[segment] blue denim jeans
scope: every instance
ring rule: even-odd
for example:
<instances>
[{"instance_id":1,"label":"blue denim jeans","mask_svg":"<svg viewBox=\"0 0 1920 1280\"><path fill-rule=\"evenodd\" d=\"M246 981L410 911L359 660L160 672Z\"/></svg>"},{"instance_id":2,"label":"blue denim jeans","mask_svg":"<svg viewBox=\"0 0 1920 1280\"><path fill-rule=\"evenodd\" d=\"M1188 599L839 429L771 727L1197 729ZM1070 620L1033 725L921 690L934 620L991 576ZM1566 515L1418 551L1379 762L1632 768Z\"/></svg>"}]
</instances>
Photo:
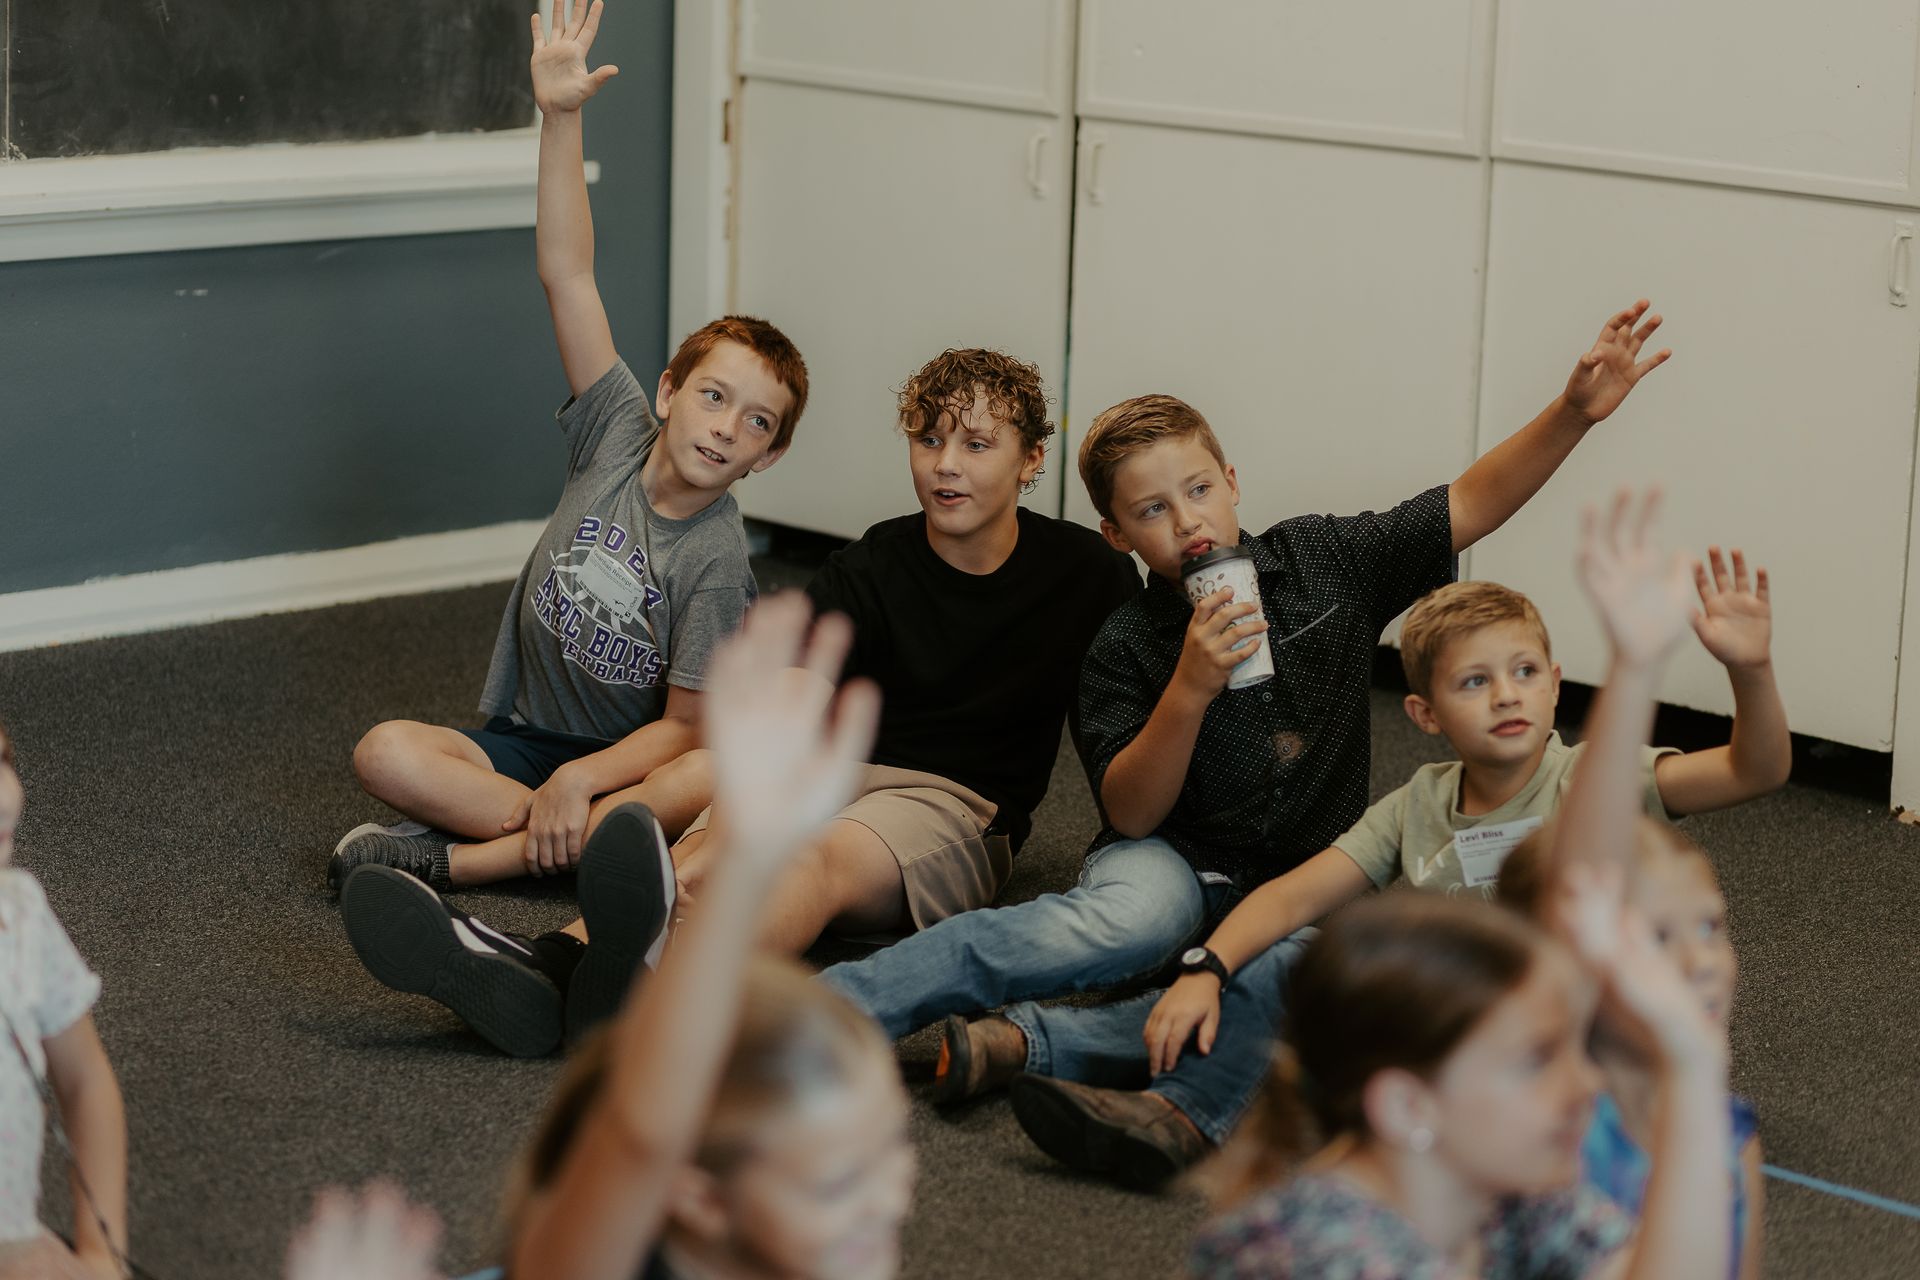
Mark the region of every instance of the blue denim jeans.
<instances>
[{"instance_id":1,"label":"blue denim jeans","mask_svg":"<svg viewBox=\"0 0 1920 1280\"><path fill-rule=\"evenodd\" d=\"M1274 945L1236 972L1223 992L1220 1020L1212 1051L1202 1056L1190 1041L1173 1069L1150 1079L1143 1028L1162 991L1095 1008L1018 1004L1004 1012L1027 1036L1029 1072L1108 1088L1147 1089L1167 1097L1216 1145L1222 1144L1246 1110L1269 1070L1275 1041L1281 1029L1287 980L1292 968L1317 931L1308 927Z\"/></svg>"},{"instance_id":2,"label":"blue denim jeans","mask_svg":"<svg viewBox=\"0 0 1920 1280\"><path fill-rule=\"evenodd\" d=\"M889 1036L902 1036L950 1014L969 1014L1024 999L1039 999L1123 985L1156 975L1188 945L1226 902L1231 888L1224 880L1206 884L1166 841L1152 838L1111 843L1088 858L1075 889L1011 906L979 909L953 916L860 960L828 967L821 977L874 1017Z\"/></svg>"}]
</instances>

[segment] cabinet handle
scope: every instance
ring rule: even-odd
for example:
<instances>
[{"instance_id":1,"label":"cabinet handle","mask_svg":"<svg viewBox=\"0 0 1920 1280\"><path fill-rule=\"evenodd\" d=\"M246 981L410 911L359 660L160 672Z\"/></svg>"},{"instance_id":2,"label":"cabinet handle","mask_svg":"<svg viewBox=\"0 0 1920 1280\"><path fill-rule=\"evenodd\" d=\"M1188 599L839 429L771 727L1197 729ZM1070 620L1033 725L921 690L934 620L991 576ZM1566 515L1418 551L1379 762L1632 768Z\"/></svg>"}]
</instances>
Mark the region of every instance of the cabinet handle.
<instances>
[{"instance_id":1,"label":"cabinet handle","mask_svg":"<svg viewBox=\"0 0 1920 1280\"><path fill-rule=\"evenodd\" d=\"M1090 203L1096 205L1102 204L1104 200L1104 191L1100 182L1100 158L1106 144L1105 136L1095 135L1088 140L1087 153L1087 196Z\"/></svg>"},{"instance_id":2,"label":"cabinet handle","mask_svg":"<svg viewBox=\"0 0 1920 1280\"><path fill-rule=\"evenodd\" d=\"M1026 178L1033 198L1042 200L1046 197L1048 188L1041 174L1041 158L1044 146L1048 138L1048 131L1042 130L1034 134L1029 140L1027 152L1027 165Z\"/></svg>"},{"instance_id":3,"label":"cabinet handle","mask_svg":"<svg viewBox=\"0 0 1920 1280\"><path fill-rule=\"evenodd\" d=\"M1912 221L1902 220L1894 222L1894 230L1889 247L1889 268L1888 285L1890 306L1905 307L1908 303L1909 290L1908 279L1910 273L1914 225Z\"/></svg>"}]
</instances>

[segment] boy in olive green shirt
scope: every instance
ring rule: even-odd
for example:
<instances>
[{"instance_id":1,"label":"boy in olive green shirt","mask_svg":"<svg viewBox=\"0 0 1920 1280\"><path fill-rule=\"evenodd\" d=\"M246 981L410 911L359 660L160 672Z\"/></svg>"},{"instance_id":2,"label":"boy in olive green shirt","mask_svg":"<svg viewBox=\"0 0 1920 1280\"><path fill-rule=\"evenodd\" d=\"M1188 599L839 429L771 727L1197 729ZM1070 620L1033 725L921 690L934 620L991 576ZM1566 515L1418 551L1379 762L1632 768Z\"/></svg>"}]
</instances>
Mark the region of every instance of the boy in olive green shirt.
<instances>
[{"instance_id":1,"label":"boy in olive green shirt","mask_svg":"<svg viewBox=\"0 0 1920 1280\"><path fill-rule=\"evenodd\" d=\"M1137 1186L1155 1186L1216 1147L1237 1121L1267 1068L1288 970L1304 946L1306 926L1363 893L1402 877L1423 890L1491 896L1505 854L1556 810L1584 748L1564 746L1552 725L1561 680L1539 612L1524 595L1493 583L1464 581L1439 588L1414 605L1401 634L1407 714L1425 733L1445 736L1460 760L1421 767L1410 782L1374 804L1334 845L1248 895L1200 946L1182 958L1183 974L1166 992L1099 1009L1045 1009L1033 1014L1039 1060L1050 1069L1015 1080L1013 1106L1030 1136L1062 1162ZM1791 761L1790 735L1770 663L1770 598L1764 569L1750 581L1744 555L1733 550L1731 571L1717 546L1694 573L1702 604L1694 625L1703 645L1729 670L1736 715L1728 745L1691 753L1645 749L1646 812L1661 819L1729 807L1784 785ZM998 1018L967 1028L974 1056L1001 1058L1011 1047ZM1154 1078L1144 1093L1090 1086L1137 1079L1143 1065ZM1143 1041L1122 1061L1117 1042L1144 1021Z\"/></svg>"}]
</instances>

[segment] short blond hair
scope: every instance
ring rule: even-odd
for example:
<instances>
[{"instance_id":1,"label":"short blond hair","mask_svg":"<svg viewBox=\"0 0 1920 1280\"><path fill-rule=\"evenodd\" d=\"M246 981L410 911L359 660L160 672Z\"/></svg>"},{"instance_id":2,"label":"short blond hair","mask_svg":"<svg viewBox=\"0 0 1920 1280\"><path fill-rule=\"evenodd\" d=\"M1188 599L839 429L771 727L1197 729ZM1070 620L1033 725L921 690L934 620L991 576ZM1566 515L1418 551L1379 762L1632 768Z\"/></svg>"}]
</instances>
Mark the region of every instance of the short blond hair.
<instances>
[{"instance_id":1,"label":"short blond hair","mask_svg":"<svg viewBox=\"0 0 1920 1280\"><path fill-rule=\"evenodd\" d=\"M1157 394L1135 397L1110 407L1095 417L1078 451L1078 468L1092 503L1102 518L1111 519L1114 475L1126 458L1167 439L1199 439L1223 469L1227 466L1222 448L1207 421L1197 410L1175 397Z\"/></svg>"},{"instance_id":2,"label":"short blond hair","mask_svg":"<svg viewBox=\"0 0 1920 1280\"><path fill-rule=\"evenodd\" d=\"M1518 622L1535 633L1547 658L1551 661L1551 640L1537 607L1522 593L1490 581L1453 582L1434 590L1415 603L1402 628L1400 644L1403 668L1410 690L1422 698L1430 697L1433 666L1447 645L1462 636L1492 625Z\"/></svg>"}]
</instances>

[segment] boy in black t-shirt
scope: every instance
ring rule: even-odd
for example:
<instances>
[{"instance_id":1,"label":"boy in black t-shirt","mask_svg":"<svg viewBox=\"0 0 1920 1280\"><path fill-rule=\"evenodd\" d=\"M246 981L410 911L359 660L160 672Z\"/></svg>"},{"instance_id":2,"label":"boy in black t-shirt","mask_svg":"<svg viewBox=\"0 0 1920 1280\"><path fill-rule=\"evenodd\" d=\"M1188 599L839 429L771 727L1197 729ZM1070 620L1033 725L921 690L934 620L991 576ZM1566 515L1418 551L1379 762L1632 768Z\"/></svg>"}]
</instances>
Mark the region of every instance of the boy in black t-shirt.
<instances>
[{"instance_id":1,"label":"boy in black t-shirt","mask_svg":"<svg viewBox=\"0 0 1920 1280\"><path fill-rule=\"evenodd\" d=\"M829 929L857 935L909 933L994 901L1047 787L1074 696L1081 657L1109 614L1141 591L1135 563L1092 530L1024 510L1017 501L1039 475L1053 426L1037 368L994 351L947 350L910 378L900 393L900 417L921 512L882 522L831 558L807 589L817 611L848 614L856 631L844 678L870 678L884 693L880 730L855 798L794 863L772 897L761 940L772 948L797 954ZM636 819L620 840L660 846L647 858L588 844L578 883L585 947L552 933L534 941L499 932L438 900L423 886L389 885L412 892L391 939L368 948L406 961L388 984L440 999L495 1045L513 1053L545 1053L562 1022L574 1037L616 1009L634 968L657 959L668 913L698 910L709 814L702 813L669 857L657 825ZM705 751L681 758L688 768L702 768Z\"/></svg>"},{"instance_id":2,"label":"boy in black t-shirt","mask_svg":"<svg viewBox=\"0 0 1920 1280\"><path fill-rule=\"evenodd\" d=\"M1052 429L1037 369L995 351L948 350L917 372L900 391L900 417L921 512L881 522L829 560L806 589L818 611L846 613L856 625L847 676L872 678L883 691L882 723L859 794L794 868L776 896L763 939L771 948L798 953L828 929L855 934L907 933L994 901L1046 789L1086 648L1108 614L1140 590L1134 563L1087 529L1020 508L1017 498L1035 483ZM675 849L680 885L694 897L703 876L704 814Z\"/></svg>"}]
</instances>

